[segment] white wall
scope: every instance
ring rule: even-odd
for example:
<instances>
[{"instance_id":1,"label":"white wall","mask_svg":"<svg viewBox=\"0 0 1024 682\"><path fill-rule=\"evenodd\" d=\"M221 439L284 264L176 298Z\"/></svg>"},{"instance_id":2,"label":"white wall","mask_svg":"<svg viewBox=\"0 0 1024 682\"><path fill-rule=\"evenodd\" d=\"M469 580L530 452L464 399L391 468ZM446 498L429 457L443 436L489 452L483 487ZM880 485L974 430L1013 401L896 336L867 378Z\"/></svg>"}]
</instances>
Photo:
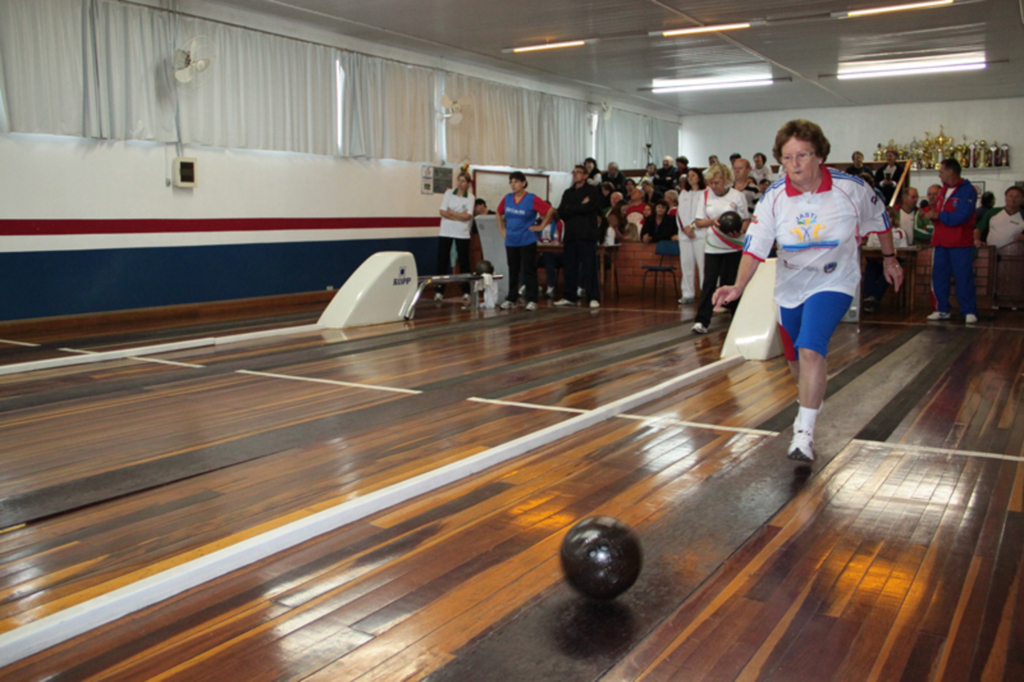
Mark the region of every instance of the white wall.
<instances>
[{"instance_id":1,"label":"white wall","mask_svg":"<svg viewBox=\"0 0 1024 682\"><path fill-rule=\"evenodd\" d=\"M384 160L351 159L281 153L186 147L184 155L197 158L197 189L182 189L168 186L171 161L175 153L173 145L98 141L54 136L0 134L0 219L154 219L417 216L436 216L441 196L420 193L421 164ZM568 183L568 173L552 174L552 199L556 198Z\"/></svg>"},{"instance_id":2,"label":"white wall","mask_svg":"<svg viewBox=\"0 0 1024 682\"><path fill-rule=\"evenodd\" d=\"M198 187L190 190L167 186L174 145L96 141L62 137L12 134L0 138L0 219L93 219L164 218L183 219L243 217L435 216L441 198L420 193L421 164L347 159L268 152L186 148L185 155L197 158Z\"/></svg>"},{"instance_id":3,"label":"white wall","mask_svg":"<svg viewBox=\"0 0 1024 682\"><path fill-rule=\"evenodd\" d=\"M942 124L945 133L959 143L967 136L969 142L980 139L1010 144L1011 169L966 169L963 175L972 181L986 181L986 189L996 192L998 203L1002 198L1002 192L1016 181L1024 178L1024 97L969 102L910 104L776 111L757 113L685 117L682 126L681 153L687 155L693 165L704 166L709 154L717 154L723 161L734 151L749 157L759 151L771 158L775 134L784 123L795 118L803 118L819 123L830 142L832 149L829 162L848 161L855 150L863 151L869 162L878 144L886 145L891 138L898 144L909 143L913 137L924 141L926 131L937 137ZM937 172L917 172L914 185L924 184L916 178L937 178Z\"/></svg>"}]
</instances>

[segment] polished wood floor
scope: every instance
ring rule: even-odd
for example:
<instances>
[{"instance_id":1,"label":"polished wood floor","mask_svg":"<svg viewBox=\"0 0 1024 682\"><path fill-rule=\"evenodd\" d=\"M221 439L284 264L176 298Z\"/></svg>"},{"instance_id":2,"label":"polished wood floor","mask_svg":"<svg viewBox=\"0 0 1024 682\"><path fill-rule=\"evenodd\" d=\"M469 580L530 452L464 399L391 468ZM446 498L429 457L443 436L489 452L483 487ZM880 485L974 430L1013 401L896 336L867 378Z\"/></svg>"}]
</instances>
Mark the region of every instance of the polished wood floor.
<instances>
[{"instance_id":1,"label":"polished wood floor","mask_svg":"<svg viewBox=\"0 0 1024 682\"><path fill-rule=\"evenodd\" d=\"M797 393L783 361L747 362L445 488L369 517L0 670L5 679L429 680L1024 680L1024 590L1020 589L1024 528L1024 420L1021 416L1024 314L999 311L973 329L884 313L838 330L829 352L830 392L817 429L818 462L806 468L784 458ZM599 309L469 313L454 302L422 304L414 322L346 332L315 332L0 377L0 623L2 634L160 571L591 410L717 360L728 320L716 318L708 337L689 334L694 311L624 299ZM612 603L592 603L574 594L561 578L557 549L567 528L593 514L616 516L635 528L645 549L645 566L637 585ZM307 313L189 326L26 335L0 340L0 364L311 323L317 315Z\"/></svg>"}]
</instances>

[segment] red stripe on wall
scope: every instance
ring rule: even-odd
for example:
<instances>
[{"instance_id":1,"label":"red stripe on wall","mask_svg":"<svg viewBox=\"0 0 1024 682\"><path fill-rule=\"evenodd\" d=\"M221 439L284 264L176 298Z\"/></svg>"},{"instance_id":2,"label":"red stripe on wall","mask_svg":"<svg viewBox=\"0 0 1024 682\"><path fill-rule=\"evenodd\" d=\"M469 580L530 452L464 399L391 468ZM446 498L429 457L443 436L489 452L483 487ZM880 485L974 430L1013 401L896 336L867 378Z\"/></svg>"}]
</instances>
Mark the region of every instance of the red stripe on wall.
<instances>
[{"instance_id":1,"label":"red stripe on wall","mask_svg":"<svg viewBox=\"0 0 1024 682\"><path fill-rule=\"evenodd\" d=\"M440 217L413 217L316 218L246 218L224 219L168 220L151 219L95 220L0 220L0 236L88 235L93 234L181 233L204 232L268 231L362 229L371 228L419 228L440 227Z\"/></svg>"}]
</instances>

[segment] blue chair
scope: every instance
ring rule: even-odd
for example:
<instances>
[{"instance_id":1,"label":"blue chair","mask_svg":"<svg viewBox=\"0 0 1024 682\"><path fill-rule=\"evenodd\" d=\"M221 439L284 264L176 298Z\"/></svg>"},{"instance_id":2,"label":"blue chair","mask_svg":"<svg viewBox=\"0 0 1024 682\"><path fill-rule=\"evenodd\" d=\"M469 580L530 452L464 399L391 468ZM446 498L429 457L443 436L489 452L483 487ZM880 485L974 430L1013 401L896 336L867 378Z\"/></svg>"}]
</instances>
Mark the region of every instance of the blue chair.
<instances>
[{"instance_id":1,"label":"blue chair","mask_svg":"<svg viewBox=\"0 0 1024 682\"><path fill-rule=\"evenodd\" d=\"M657 242L655 252L659 257L659 265L646 265L642 266L643 271L641 295L641 299L644 299L647 275L654 273L654 282L653 291L655 299L657 298L658 281L660 277L671 275L673 283L674 291L678 292L679 288L676 276L676 265L679 261L679 246L677 241L666 240ZM664 257L671 257L673 265L665 265Z\"/></svg>"}]
</instances>

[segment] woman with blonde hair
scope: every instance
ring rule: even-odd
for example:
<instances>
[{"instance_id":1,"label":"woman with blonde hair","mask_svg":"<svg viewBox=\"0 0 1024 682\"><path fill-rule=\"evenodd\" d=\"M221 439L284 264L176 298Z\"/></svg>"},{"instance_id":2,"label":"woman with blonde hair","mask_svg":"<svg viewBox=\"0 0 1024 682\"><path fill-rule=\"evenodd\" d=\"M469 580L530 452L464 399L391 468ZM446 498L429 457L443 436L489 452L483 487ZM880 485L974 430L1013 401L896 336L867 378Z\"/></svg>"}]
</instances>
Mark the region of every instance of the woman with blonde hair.
<instances>
[{"instance_id":1,"label":"woman with blonde hair","mask_svg":"<svg viewBox=\"0 0 1024 682\"><path fill-rule=\"evenodd\" d=\"M700 304L692 331L698 334L706 334L714 311L713 296L717 288L734 284L742 255L743 236L749 223L746 196L732 187L734 178L731 168L721 163L716 163L706 170L705 178L708 189L698 196L696 216L693 225L698 228L707 228L704 255L704 272ZM720 216L729 211L739 214L743 220L739 235L725 232L719 223Z\"/></svg>"},{"instance_id":2,"label":"woman with blonde hair","mask_svg":"<svg viewBox=\"0 0 1024 682\"><path fill-rule=\"evenodd\" d=\"M451 271L451 253L453 242L455 246L460 272L464 274L470 274L470 226L473 216L475 204L475 198L471 191L472 180L467 171L459 172L456 188L447 190L444 195L440 209L441 223L439 235L437 263L437 275L448 275ZM445 284L437 285L435 300L443 300ZM471 285L467 282L462 284L464 300L468 300Z\"/></svg>"}]
</instances>

